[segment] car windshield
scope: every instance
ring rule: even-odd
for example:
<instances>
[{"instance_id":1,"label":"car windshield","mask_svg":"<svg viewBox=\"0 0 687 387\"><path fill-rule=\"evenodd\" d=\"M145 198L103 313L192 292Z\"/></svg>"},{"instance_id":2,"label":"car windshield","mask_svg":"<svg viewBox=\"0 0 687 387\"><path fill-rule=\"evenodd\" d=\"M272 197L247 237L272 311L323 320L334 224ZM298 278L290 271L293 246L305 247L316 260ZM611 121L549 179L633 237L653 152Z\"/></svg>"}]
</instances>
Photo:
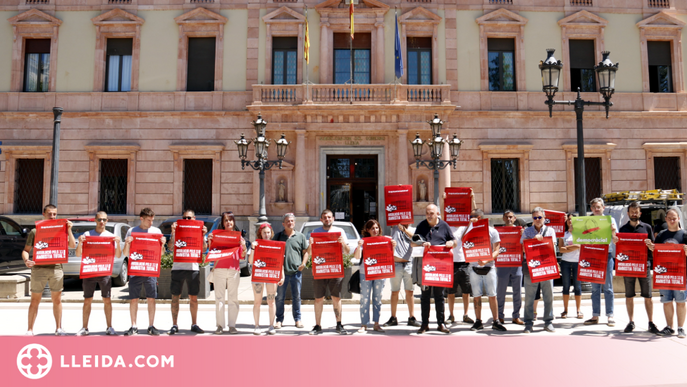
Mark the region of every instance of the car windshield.
<instances>
[{"instance_id":1,"label":"car windshield","mask_svg":"<svg viewBox=\"0 0 687 387\"><path fill-rule=\"evenodd\" d=\"M73 225L72 230L75 239L77 239L83 234L87 231L90 231L95 229L95 225ZM114 233L114 226L106 226L106 231L109 231L110 233Z\"/></svg>"},{"instance_id":2,"label":"car windshield","mask_svg":"<svg viewBox=\"0 0 687 387\"><path fill-rule=\"evenodd\" d=\"M349 225L335 225L335 227L338 227L344 230L345 234L348 239L358 239L358 237L353 227ZM306 239L309 239L310 235L314 229L321 227L321 225L309 225L304 227L303 232L303 233L306 237Z\"/></svg>"}]
</instances>

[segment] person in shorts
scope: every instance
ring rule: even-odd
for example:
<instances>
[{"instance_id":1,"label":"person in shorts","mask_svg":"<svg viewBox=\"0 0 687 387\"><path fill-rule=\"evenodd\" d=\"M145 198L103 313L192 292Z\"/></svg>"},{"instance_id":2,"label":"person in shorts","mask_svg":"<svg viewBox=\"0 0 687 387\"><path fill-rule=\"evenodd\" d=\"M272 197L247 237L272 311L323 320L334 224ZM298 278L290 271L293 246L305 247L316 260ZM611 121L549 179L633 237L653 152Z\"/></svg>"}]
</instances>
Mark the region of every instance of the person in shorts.
<instances>
[{"instance_id":1,"label":"person in shorts","mask_svg":"<svg viewBox=\"0 0 687 387\"><path fill-rule=\"evenodd\" d=\"M201 334L205 332L197 324L198 300L198 295L200 291L200 276L198 263L174 262L171 273L171 280L170 289L172 297L171 306L173 325L167 333L173 335L179 332L177 322L179 311L179 303L184 283L186 283L188 288L189 305L192 321L191 332ZM186 209L182 215L182 220L196 220L194 211L190 209ZM172 250L174 249L175 235L177 224L175 221L171 227L171 242ZM205 237L203 241L202 251L206 251L207 243ZM207 228L203 225L203 235L207 234Z\"/></svg>"},{"instance_id":2,"label":"person in shorts","mask_svg":"<svg viewBox=\"0 0 687 387\"><path fill-rule=\"evenodd\" d=\"M147 333L153 336L159 336L159 332L154 326L154 321L156 305L155 300L157 296L157 277L135 276L130 276L129 282L130 315L132 325L129 330L125 332L125 336L138 335L137 321L138 303L142 288L145 289L147 301L149 322ZM152 226L155 215L151 209L146 207L142 209L139 215L140 219L140 225L129 229L126 234L123 252L124 256L129 256L129 251L133 240L132 233L141 233L160 234L161 251L161 255L164 254L166 239L159 228Z\"/></svg>"},{"instance_id":3,"label":"person in shorts","mask_svg":"<svg viewBox=\"0 0 687 387\"><path fill-rule=\"evenodd\" d=\"M112 309L111 298L112 276L101 276L99 277L84 278L82 281L82 286L84 293L83 316L83 324L81 329L77 332L77 336L85 336L89 335L88 323L90 317L92 300L97 286L100 286L107 326L106 335L117 336L116 332L112 326ZM114 234L105 228L108 218L107 212L100 211L95 215L96 226L94 230L87 231L78 238L79 243L76 248L75 255L81 257L83 249L83 243L88 236L99 237L114 237L115 258L121 258L121 237Z\"/></svg>"},{"instance_id":4,"label":"person in shorts","mask_svg":"<svg viewBox=\"0 0 687 387\"><path fill-rule=\"evenodd\" d=\"M685 302L687 298L687 289L680 290L660 290L660 299L663 304L667 326L657 334L663 336L671 336L675 333L674 326L674 315L677 314L677 332L678 338L685 338L684 324L687 310ZM659 233L654 240L656 244L685 244L684 248L687 254L687 234L684 230L680 229L679 221L680 217L679 211L672 208L666 212L666 218L667 228ZM644 241L653 253L655 245L649 240Z\"/></svg>"},{"instance_id":5,"label":"person in shorts","mask_svg":"<svg viewBox=\"0 0 687 387\"><path fill-rule=\"evenodd\" d=\"M315 335L322 333L321 322L321 317L323 309L326 290L329 289L332 300L333 308L337 323L336 328L336 333L346 336L347 332L341 322L342 315L341 291L343 278L333 278L331 279L324 279L314 280L315 314L316 324L308 334ZM321 221L323 226L313 230L312 233L327 232L337 232L341 234L338 240L344 254L350 254L350 249L345 232L340 227L333 226L334 216L332 210L326 209L321 214ZM313 238L311 237L309 242L308 255L312 257L312 252Z\"/></svg>"},{"instance_id":6,"label":"person in shorts","mask_svg":"<svg viewBox=\"0 0 687 387\"><path fill-rule=\"evenodd\" d=\"M394 250L395 272L395 277L390 279L391 289L391 318L382 326L398 326L398 321L396 315L400 291L402 282L404 287L409 316L407 326L419 327L421 325L414 316L414 285L412 281L412 267L413 263L411 239L415 229L410 226L400 224L392 230L391 238L396 242L396 246Z\"/></svg>"},{"instance_id":7,"label":"person in shorts","mask_svg":"<svg viewBox=\"0 0 687 387\"><path fill-rule=\"evenodd\" d=\"M51 292L51 298L56 326L55 336L65 336L66 332L62 329L61 324L62 313L61 294L63 287L63 280L64 276L61 264L36 265L34 261L30 259L36 236L36 230L35 228L29 232L24 249L22 252L22 258L26 266L31 269L30 286L31 298L28 315L28 326L27 335L33 335L33 329L43 291L47 282ZM44 207L42 215L44 220L53 220L57 218L57 208L54 204L49 204ZM67 226L68 248L75 248L76 243L72 231L72 222L67 220Z\"/></svg>"},{"instance_id":8,"label":"person in shorts","mask_svg":"<svg viewBox=\"0 0 687 387\"><path fill-rule=\"evenodd\" d=\"M454 255L453 262L453 286L446 289L449 316L446 320L446 324L452 324L456 322L454 314L455 297L462 297L464 312L462 320L465 323L474 324L474 320L468 316L470 301L470 297L472 293L469 271L469 265L465 260L463 253L462 248L457 248L453 250ZM464 226L459 227L451 226L450 228L456 241L462 244L461 239L468 228ZM470 190L471 202L471 211L476 208L474 193L472 189ZM447 196L444 192L444 198Z\"/></svg>"}]
</instances>

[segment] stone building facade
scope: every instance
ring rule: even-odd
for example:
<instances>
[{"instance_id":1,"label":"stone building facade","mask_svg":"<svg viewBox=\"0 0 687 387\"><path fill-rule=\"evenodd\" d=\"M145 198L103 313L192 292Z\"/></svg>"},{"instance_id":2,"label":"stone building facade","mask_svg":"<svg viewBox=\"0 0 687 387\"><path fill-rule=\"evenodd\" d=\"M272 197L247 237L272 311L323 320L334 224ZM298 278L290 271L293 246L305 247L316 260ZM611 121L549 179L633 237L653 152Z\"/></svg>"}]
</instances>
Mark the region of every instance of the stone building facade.
<instances>
[{"instance_id":1,"label":"stone building facade","mask_svg":"<svg viewBox=\"0 0 687 387\"><path fill-rule=\"evenodd\" d=\"M436 190L448 185L474 187L477 204L491 214L510 208L526 213L535 206L564 211L575 209L576 122L572 106L557 106L549 119L537 64L546 57L545 48L554 48L565 66L557 99L573 100L580 85L584 100L602 101L590 69L608 49L614 62L620 62L609 120L598 107L587 107L584 120L588 194L672 187L687 192L687 115L682 38L687 12L685 0L621 0L610 3L591 0L360 0L355 6L355 38L351 43L348 6L344 0L31 0L0 0L0 183L0 214L34 214L49 198L53 106L64 107L60 154L59 213L80 216L105 208L118 217L133 219L142 207L152 207L160 216L177 215L188 205L214 215L230 210L245 220L252 220L259 208L258 172L242 168L233 139L255 137L252 122L260 113L267 122L267 136L275 140L283 133L291 143L282 168L266 171L266 212L273 220L290 211L302 219L316 218L328 206L357 224L370 217L383 217L383 185L414 184L418 217ZM409 139L431 137L427 121L436 114L445 121L442 134L455 134L464 141L456 169L442 170L439 187L434 187L432 171L416 167ZM394 50L397 15L405 74L396 82ZM309 31L310 63L303 61L306 15ZM354 84L348 78L350 55L354 57ZM426 198L419 197L418 184L427 185ZM269 148L270 159L276 159L275 145Z\"/></svg>"}]
</instances>

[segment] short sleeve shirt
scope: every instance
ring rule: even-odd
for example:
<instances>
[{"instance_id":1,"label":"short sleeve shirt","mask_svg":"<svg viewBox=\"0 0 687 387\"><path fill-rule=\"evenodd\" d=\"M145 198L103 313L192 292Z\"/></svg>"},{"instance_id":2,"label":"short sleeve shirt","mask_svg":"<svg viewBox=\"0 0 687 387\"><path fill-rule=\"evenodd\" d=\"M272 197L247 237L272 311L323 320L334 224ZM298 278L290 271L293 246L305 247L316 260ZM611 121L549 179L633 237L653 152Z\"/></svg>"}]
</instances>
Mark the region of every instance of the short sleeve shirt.
<instances>
[{"instance_id":1,"label":"short sleeve shirt","mask_svg":"<svg viewBox=\"0 0 687 387\"><path fill-rule=\"evenodd\" d=\"M552 237L555 247L556 245L556 233L553 227L543 226L538 232L534 226L534 225L525 229L521 238L520 242L522 245L525 240L532 239L536 237L536 235L540 234L544 237Z\"/></svg>"},{"instance_id":2,"label":"short sleeve shirt","mask_svg":"<svg viewBox=\"0 0 687 387\"><path fill-rule=\"evenodd\" d=\"M620 228L618 232L623 233L642 233L647 235L647 238L654 242L654 236L653 231L650 225L646 223L640 221L636 228L628 222ZM651 261L652 259L652 253L649 249L648 254L648 260Z\"/></svg>"},{"instance_id":3,"label":"short sleeve shirt","mask_svg":"<svg viewBox=\"0 0 687 387\"><path fill-rule=\"evenodd\" d=\"M449 225L441 219L439 219L437 224L433 227L429 225L428 221L424 220L419 223L415 231L415 235L419 235L421 236L432 245L445 245L447 241L450 241L455 239Z\"/></svg>"},{"instance_id":4,"label":"short sleeve shirt","mask_svg":"<svg viewBox=\"0 0 687 387\"><path fill-rule=\"evenodd\" d=\"M303 252L307 249L307 245L305 235L299 232L294 230L293 234L289 236L282 231L276 234L274 238L275 241L280 241L285 242L285 249L284 270L286 275L293 275L298 271L298 267L301 265L303 257Z\"/></svg>"}]
</instances>

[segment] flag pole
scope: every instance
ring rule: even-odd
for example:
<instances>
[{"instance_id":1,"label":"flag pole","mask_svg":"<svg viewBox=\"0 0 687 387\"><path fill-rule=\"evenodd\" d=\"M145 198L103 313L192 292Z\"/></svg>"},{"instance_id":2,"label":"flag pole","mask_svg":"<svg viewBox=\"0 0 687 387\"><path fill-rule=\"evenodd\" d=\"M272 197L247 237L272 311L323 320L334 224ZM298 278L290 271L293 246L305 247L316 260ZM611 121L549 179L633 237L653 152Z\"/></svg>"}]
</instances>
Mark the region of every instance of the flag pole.
<instances>
[{"instance_id":1,"label":"flag pole","mask_svg":"<svg viewBox=\"0 0 687 387\"><path fill-rule=\"evenodd\" d=\"M354 37L354 5L353 0L350 0L349 14L350 18L350 30L351 30L349 46L349 55L350 59L349 68L349 78L350 82L349 101L351 105L353 102L353 81L354 83L353 74L353 54L352 45Z\"/></svg>"}]
</instances>

